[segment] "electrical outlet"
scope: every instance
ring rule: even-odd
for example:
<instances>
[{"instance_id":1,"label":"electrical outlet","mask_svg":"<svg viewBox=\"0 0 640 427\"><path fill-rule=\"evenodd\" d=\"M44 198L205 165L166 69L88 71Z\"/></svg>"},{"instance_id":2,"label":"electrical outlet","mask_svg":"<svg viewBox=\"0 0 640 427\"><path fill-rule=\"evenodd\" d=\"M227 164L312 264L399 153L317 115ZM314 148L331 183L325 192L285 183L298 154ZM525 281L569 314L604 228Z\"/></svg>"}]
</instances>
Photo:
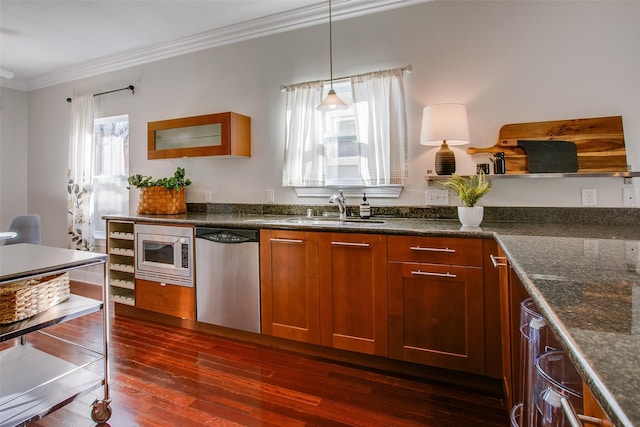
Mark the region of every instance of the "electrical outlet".
<instances>
[{"instance_id":1,"label":"electrical outlet","mask_svg":"<svg viewBox=\"0 0 640 427\"><path fill-rule=\"evenodd\" d=\"M274 193L274 189L267 189L266 192L266 203L274 203L274 198L275 200Z\"/></svg>"},{"instance_id":2,"label":"electrical outlet","mask_svg":"<svg viewBox=\"0 0 640 427\"><path fill-rule=\"evenodd\" d=\"M596 194L596 190L594 189L582 189L582 205L585 206L597 206Z\"/></svg>"},{"instance_id":3,"label":"electrical outlet","mask_svg":"<svg viewBox=\"0 0 640 427\"><path fill-rule=\"evenodd\" d=\"M596 258L598 255L598 241L594 239L584 239L584 248L583 253L586 258Z\"/></svg>"},{"instance_id":4,"label":"electrical outlet","mask_svg":"<svg viewBox=\"0 0 640 427\"><path fill-rule=\"evenodd\" d=\"M205 201L209 203L213 201L212 198L212 192L210 190L206 190L205 193Z\"/></svg>"},{"instance_id":5,"label":"electrical outlet","mask_svg":"<svg viewBox=\"0 0 640 427\"><path fill-rule=\"evenodd\" d=\"M638 206L638 192L636 188L624 188L623 191L623 206L626 207L634 207Z\"/></svg>"},{"instance_id":6,"label":"electrical outlet","mask_svg":"<svg viewBox=\"0 0 640 427\"><path fill-rule=\"evenodd\" d=\"M640 260L640 242L636 241L624 241L625 249L625 260L628 262L635 263Z\"/></svg>"},{"instance_id":7,"label":"electrical outlet","mask_svg":"<svg viewBox=\"0 0 640 427\"><path fill-rule=\"evenodd\" d=\"M426 190L426 204L429 206L449 206L449 190Z\"/></svg>"}]
</instances>

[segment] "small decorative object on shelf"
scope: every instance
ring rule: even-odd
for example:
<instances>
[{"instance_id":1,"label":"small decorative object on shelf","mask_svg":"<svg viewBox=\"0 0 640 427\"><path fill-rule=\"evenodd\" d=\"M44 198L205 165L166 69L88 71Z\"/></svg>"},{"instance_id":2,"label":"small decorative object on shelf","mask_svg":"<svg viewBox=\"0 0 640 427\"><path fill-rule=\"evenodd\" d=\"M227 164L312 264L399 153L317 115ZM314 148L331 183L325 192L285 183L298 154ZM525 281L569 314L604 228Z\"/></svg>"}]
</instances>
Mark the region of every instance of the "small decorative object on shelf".
<instances>
[{"instance_id":1,"label":"small decorative object on shelf","mask_svg":"<svg viewBox=\"0 0 640 427\"><path fill-rule=\"evenodd\" d=\"M162 178L155 180L150 176L145 176L138 174L133 175L128 178L129 188L133 186L140 189L140 198L137 211L138 214L177 214L186 212L186 205L185 188L191 184L191 180L185 177L185 169L178 167L173 176L168 178Z\"/></svg>"},{"instance_id":2,"label":"small decorative object on shelf","mask_svg":"<svg viewBox=\"0 0 640 427\"><path fill-rule=\"evenodd\" d=\"M458 214L460 222L463 226L476 227L482 222L484 210L483 206L476 206L476 203L491 190L491 183L486 180L485 174L482 172L478 174L467 178L455 174L444 183L445 187L450 188L460 199L464 206L458 207Z\"/></svg>"}]
</instances>

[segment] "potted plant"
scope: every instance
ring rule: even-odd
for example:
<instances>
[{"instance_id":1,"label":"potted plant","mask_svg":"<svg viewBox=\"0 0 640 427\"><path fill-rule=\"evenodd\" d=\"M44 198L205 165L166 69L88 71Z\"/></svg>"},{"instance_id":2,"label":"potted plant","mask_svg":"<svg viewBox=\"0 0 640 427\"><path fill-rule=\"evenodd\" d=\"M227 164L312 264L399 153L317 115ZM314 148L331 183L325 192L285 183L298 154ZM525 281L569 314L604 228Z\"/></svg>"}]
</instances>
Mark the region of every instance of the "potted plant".
<instances>
[{"instance_id":1,"label":"potted plant","mask_svg":"<svg viewBox=\"0 0 640 427\"><path fill-rule=\"evenodd\" d=\"M140 189L140 198L137 211L138 214L177 214L186 212L186 205L185 188L191 184L191 180L185 177L185 169L178 167L176 171L172 177L154 179L150 176L144 176L140 174L133 175L128 178L129 190L132 186Z\"/></svg>"},{"instance_id":2,"label":"potted plant","mask_svg":"<svg viewBox=\"0 0 640 427\"><path fill-rule=\"evenodd\" d=\"M459 197L464 206L458 207L458 216L460 221L463 226L479 226L483 218L484 208L481 206L476 206L476 203L491 190L491 183L487 181L484 172L481 171L479 174L468 177L464 177L454 174L443 184Z\"/></svg>"}]
</instances>

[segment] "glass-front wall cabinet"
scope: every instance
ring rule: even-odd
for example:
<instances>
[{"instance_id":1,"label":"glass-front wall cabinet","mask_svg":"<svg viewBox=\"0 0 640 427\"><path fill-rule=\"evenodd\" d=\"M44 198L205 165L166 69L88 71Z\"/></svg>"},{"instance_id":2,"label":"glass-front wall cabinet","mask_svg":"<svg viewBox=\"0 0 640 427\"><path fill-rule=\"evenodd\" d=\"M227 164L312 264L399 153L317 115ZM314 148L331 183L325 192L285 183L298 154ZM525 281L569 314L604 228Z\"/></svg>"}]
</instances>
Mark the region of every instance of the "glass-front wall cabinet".
<instances>
[{"instance_id":1,"label":"glass-front wall cabinet","mask_svg":"<svg viewBox=\"0 0 640 427\"><path fill-rule=\"evenodd\" d=\"M251 157L251 143L250 118L236 113L228 112L222 113L158 121L148 123L148 159L160 159L186 157L211 156Z\"/></svg>"}]
</instances>

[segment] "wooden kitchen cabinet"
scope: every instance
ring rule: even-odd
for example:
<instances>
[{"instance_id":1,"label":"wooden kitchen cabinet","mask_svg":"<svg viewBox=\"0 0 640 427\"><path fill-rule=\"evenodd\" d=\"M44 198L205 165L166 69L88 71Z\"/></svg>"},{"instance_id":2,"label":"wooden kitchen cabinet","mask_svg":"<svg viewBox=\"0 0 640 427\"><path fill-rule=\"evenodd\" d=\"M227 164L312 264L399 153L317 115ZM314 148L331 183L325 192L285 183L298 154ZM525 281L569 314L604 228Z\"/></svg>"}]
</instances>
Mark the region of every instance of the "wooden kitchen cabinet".
<instances>
[{"instance_id":1,"label":"wooden kitchen cabinet","mask_svg":"<svg viewBox=\"0 0 640 427\"><path fill-rule=\"evenodd\" d=\"M399 236L388 236L389 264L389 356L396 359L456 370L481 374L485 374L484 343L483 249L482 240L472 239Z\"/></svg>"},{"instance_id":2,"label":"wooden kitchen cabinet","mask_svg":"<svg viewBox=\"0 0 640 427\"><path fill-rule=\"evenodd\" d=\"M251 157L251 140L250 117L231 112L221 113L158 121L148 123L148 159L159 159L204 156L220 156Z\"/></svg>"},{"instance_id":3,"label":"wooden kitchen cabinet","mask_svg":"<svg viewBox=\"0 0 640 427\"><path fill-rule=\"evenodd\" d=\"M319 294L318 269L318 233L297 231L262 229L260 237L261 301L262 334L316 344L320 344Z\"/></svg>"},{"instance_id":4,"label":"wooden kitchen cabinet","mask_svg":"<svg viewBox=\"0 0 640 427\"><path fill-rule=\"evenodd\" d=\"M263 334L368 354L387 356L387 340L386 237L379 235L290 231L286 230L261 230L261 284L262 330Z\"/></svg>"},{"instance_id":5,"label":"wooden kitchen cabinet","mask_svg":"<svg viewBox=\"0 0 640 427\"><path fill-rule=\"evenodd\" d=\"M586 383L583 383L583 407L584 415L591 418L587 420L582 419L584 427L612 427L613 425L611 420L604 411L589 388Z\"/></svg>"},{"instance_id":6,"label":"wooden kitchen cabinet","mask_svg":"<svg viewBox=\"0 0 640 427\"><path fill-rule=\"evenodd\" d=\"M135 284L135 305L138 308L190 320L195 320L195 288L175 285L140 279L136 279Z\"/></svg>"},{"instance_id":7,"label":"wooden kitchen cabinet","mask_svg":"<svg viewBox=\"0 0 640 427\"><path fill-rule=\"evenodd\" d=\"M335 348L382 356L388 356L387 259L386 236L369 234L331 233L319 233L318 241L319 247L320 313L321 344Z\"/></svg>"},{"instance_id":8,"label":"wooden kitchen cabinet","mask_svg":"<svg viewBox=\"0 0 640 427\"><path fill-rule=\"evenodd\" d=\"M502 372L503 388L507 408L511 408L516 403L523 401L520 373L521 356L520 307L521 302L530 296L521 281L512 269L502 249L497 246L494 258L494 266L499 272L501 312L502 323L501 327L502 341Z\"/></svg>"}]
</instances>

